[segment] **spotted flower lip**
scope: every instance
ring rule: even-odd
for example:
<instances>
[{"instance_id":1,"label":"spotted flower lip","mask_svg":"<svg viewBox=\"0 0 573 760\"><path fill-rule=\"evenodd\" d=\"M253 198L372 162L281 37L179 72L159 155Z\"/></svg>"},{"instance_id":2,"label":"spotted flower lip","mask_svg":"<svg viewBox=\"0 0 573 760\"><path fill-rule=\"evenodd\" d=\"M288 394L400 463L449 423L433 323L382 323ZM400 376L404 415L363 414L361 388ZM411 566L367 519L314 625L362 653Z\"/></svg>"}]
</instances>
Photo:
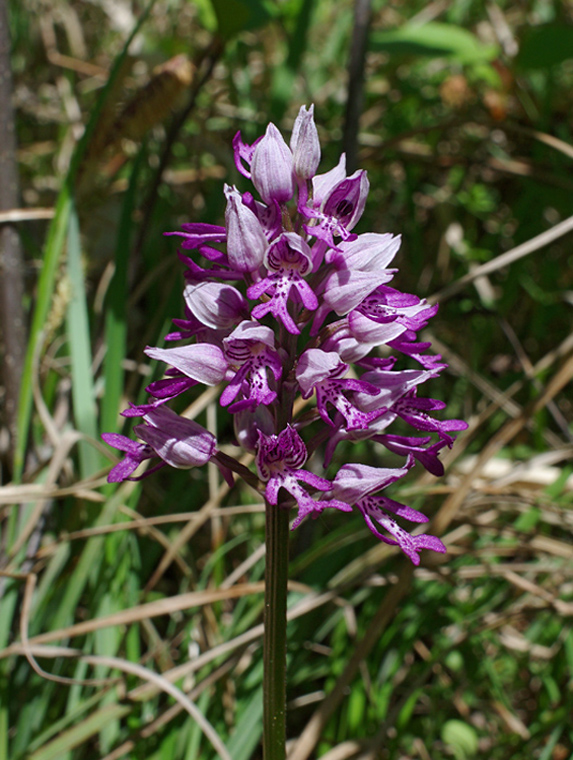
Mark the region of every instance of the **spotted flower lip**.
<instances>
[{"instance_id":1,"label":"spotted flower lip","mask_svg":"<svg viewBox=\"0 0 573 760\"><path fill-rule=\"evenodd\" d=\"M439 376L447 365L418 334L436 314L437 306L395 287L398 271L394 263L402 241L399 234L355 231L364 211L369 189L367 173L361 169L347 176L345 154L331 170L317 174L321 152L313 105L300 107L288 143L273 123L250 145L237 133L232 141L236 170L254 186L246 193L231 185L223 187L226 201L224 225L191 222L178 231L165 233L179 240L178 257L185 266L184 313L175 317L168 348L146 347L145 355L166 365L164 376L148 385L149 401L131 406L121 414L127 418L142 418L133 430L139 442L117 433L104 434L104 440L124 455L107 476L114 483L137 478L136 469L149 459L153 463L143 476L168 465L180 469L214 462L231 486L233 471L264 494L267 504L277 508L298 507L292 528L329 510L360 512L373 536L398 548L417 565L421 550L446 551L439 537L409 531L403 523L424 524L428 517L384 494L418 464L437 477L445 472L439 456L467 426L464 421L440 418L445 403L422 394L423 384ZM234 443L255 455L256 474L218 448L216 439L198 423L177 415L167 404L197 390L198 385L220 388L219 405L232 416L232 425L222 426ZM380 467L349 461L350 443L367 442ZM334 470L331 478L317 472L321 464ZM386 467L385 452L402 465ZM303 400L308 407L303 414L294 413Z\"/></svg>"},{"instance_id":2,"label":"spotted flower lip","mask_svg":"<svg viewBox=\"0 0 573 760\"><path fill-rule=\"evenodd\" d=\"M318 298L303 277L312 270L312 262L308 244L297 233L285 232L269 247L264 260L270 274L247 288L247 296L251 299L258 299L264 294L271 296L268 300L254 307L251 313L257 320L269 313L282 322L286 329L292 334L299 334L300 330L297 326L288 308L288 303L293 301L290 292L295 291L304 306L311 311L318 307Z\"/></svg>"},{"instance_id":3,"label":"spotted flower lip","mask_svg":"<svg viewBox=\"0 0 573 760\"><path fill-rule=\"evenodd\" d=\"M346 512L351 511L351 506L338 499L315 500L301 485L301 481L318 491L327 492L332 489L332 483L328 480L303 469L307 456L306 448L300 436L292 426L288 426L278 435L267 436L260 431L256 460L257 470L262 481L266 483L265 496L271 505L278 505L279 492L282 487L294 498L298 506L298 512L291 529L297 528L306 516L316 517L326 508L332 507Z\"/></svg>"},{"instance_id":4,"label":"spotted flower lip","mask_svg":"<svg viewBox=\"0 0 573 760\"><path fill-rule=\"evenodd\" d=\"M342 379L349 368L335 352L325 352L319 349L307 349L300 358L297 367L296 376L300 386L303 398L308 398L315 390L317 398L317 408L322 419L329 425L334 425L328 414L327 405L331 405L340 412L344 418L348 430L368 428L369 424L383 412L378 411L364 412L354 406L347 396L345 392L360 392L364 394L378 395L381 391L376 387L366 382L352 378Z\"/></svg>"},{"instance_id":5,"label":"spotted flower lip","mask_svg":"<svg viewBox=\"0 0 573 760\"><path fill-rule=\"evenodd\" d=\"M274 332L269 328L256 322L245 320L223 341L225 356L229 363L228 375L232 375L230 381L221 396L220 403L225 406L241 396L230 408L233 413L246 409L254 410L260 405L271 405L277 398L276 390L269 384L269 376L276 384L282 376L282 362L274 347Z\"/></svg>"}]
</instances>

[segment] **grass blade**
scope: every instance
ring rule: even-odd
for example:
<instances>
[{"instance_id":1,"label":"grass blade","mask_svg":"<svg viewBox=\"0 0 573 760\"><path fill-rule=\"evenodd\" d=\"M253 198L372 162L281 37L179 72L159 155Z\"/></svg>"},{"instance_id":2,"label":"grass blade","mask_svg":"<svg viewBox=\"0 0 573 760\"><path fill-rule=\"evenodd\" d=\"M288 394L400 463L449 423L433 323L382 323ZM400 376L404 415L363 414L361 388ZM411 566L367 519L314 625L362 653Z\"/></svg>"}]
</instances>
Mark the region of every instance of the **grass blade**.
<instances>
[{"instance_id":1,"label":"grass blade","mask_svg":"<svg viewBox=\"0 0 573 760\"><path fill-rule=\"evenodd\" d=\"M127 276L132 224L132 214L135 204L137 181L145 153L145 146L139 153L132 170L128 188L124 199L117 240L115 259L115 271L108 291L106 304L105 335L106 354L104 362L104 372L105 386L101 414L101 431L116 432L120 401L123 388L124 372L122 365L126 352L127 322L126 318L127 302Z\"/></svg>"},{"instance_id":2,"label":"grass blade","mask_svg":"<svg viewBox=\"0 0 573 760\"><path fill-rule=\"evenodd\" d=\"M84 278L82 267L79 222L75 208L71 203L69 218L67 261L67 270L72 292L67 311L67 332L71 363L72 395L73 408L76 428L90 438L96 439L97 427L95 396L91 366L91 344ZM80 462L80 472L83 479L101 468L101 457L95 448L86 441L80 441L78 447Z\"/></svg>"}]
</instances>

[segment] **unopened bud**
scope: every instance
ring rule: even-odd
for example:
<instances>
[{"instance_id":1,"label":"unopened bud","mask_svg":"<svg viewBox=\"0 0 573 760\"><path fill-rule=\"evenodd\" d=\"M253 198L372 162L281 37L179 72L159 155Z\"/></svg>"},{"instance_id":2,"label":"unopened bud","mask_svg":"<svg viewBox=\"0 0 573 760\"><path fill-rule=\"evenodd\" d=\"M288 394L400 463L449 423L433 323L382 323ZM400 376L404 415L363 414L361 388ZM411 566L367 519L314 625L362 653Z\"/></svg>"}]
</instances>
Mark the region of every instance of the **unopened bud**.
<instances>
[{"instance_id":1,"label":"unopened bud","mask_svg":"<svg viewBox=\"0 0 573 760\"><path fill-rule=\"evenodd\" d=\"M276 201L280 204L288 201L294 196L293 157L290 150L276 126L270 123L262 140L257 144L253 157L251 167L251 177L254 184L261 197L268 205Z\"/></svg>"}]
</instances>

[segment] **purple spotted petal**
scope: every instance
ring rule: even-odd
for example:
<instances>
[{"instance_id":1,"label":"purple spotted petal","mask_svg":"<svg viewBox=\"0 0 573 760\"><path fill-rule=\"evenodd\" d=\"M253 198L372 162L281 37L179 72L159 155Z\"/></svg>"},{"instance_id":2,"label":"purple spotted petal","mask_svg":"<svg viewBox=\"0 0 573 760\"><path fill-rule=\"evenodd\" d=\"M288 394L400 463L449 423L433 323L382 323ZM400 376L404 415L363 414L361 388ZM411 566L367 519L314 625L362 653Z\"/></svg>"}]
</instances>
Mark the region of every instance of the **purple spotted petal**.
<instances>
[{"instance_id":1,"label":"purple spotted petal","mask_svg":"<svg viewBox=\"0 0 573 760\"><path fill-rule=\"evenodd\" d=\"M381 507L376 497L367 497L357 504L363 515L367 525L374 535L386 543L392 545L398 545L416 566L420 564L419 552L423 549L429 549L443 554L447 551L445 546L440 539L434 536L424 534L413 536L397 524ZM378 526L386 530L393 538L388 538L385 534L381 533Z\"/></svg>"},{"instance_id":2,"label":"purple spotted petal","mask_svg":"<svg viewBox=\"0 0 573 760\"><path fill-rule=\"evenodd\" d=\"M348 366L341 361L337 352L327 352L320 349L307 349L301 356L298 362L296 372L296 377L302 392L304 398L308 398L312 393L315 385L320 382L326 379L334 376L338 377L346 372Z\"/></svg>"}]
</instances>

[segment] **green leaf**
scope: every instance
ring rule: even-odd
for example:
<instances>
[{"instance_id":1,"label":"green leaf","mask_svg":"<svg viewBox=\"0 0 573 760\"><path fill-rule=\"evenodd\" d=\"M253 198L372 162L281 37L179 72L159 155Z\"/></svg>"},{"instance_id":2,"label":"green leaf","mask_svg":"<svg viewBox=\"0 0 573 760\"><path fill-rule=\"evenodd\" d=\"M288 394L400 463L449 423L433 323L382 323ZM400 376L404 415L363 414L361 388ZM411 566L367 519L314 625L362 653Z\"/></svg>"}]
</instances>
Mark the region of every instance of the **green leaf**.
<instances>
[{"instance_id":1,"label":"green leaf","mask_svg":"<svg viewBox=\"0 0 573 760\"><path fill-rule=\"evenodd\" d=\"M107 706L91 715L76 726L61 734L53 740L28 756L30 760L57 760L66 752L82 744L97 733L112 720L121 718L130 712L131 707L119 704Z\"/></svg>"},{"instance_id":2,"label":"green leaf","mask_svg":"<svg viewBox=\"0 0 573 760\"><path fill-rule=\"evenodd\" d=\"M249 760L260 740L262 733L263 699L261 687L254 694L240 718L233 734L227 744L227 747L234 760Z\"/></svg>"},{"instance_id":3,"label":"green leaf","mask_svg":"<svg viewBox=\"0 0 573 760\"><path fill-rule=\"evenodd\" d=\"M453 58L462 63L481 63L491 60L497 56L499 51L496 45L485 45L477 37L467 30L454 25L435 22L431 22L420 26L413 26L407 25L391 31L381 31L372 33L370 44L371 49L381 52L386 52L396 55L406 55Z\"/></svg>"},{"instance_id":4,"label":"green leaf","mask_svg":"<svg viewBox=\"0 0 573 760\"><path fill-rule=\"evenodd\" d=\"M521 44L519 53L516 60L517 65L523 69L543 69L558 65L567 60L573 58L573 26L558 24L544 24L528 30Z\"/></svg>"},{"instance_id":5,"label":"green leaf","mask_svg":"<svg viewBox=\"0 0 573 760\"><path fill-rule=\"evenodd\" d=\"M459 760L464 760L475 755L478 748L478 737L473 727L463 721L457 720L449 720L442 726L441 733L441 737L443 742L451 747L454 754Z\"/></svg>"},{"instance_id":6,"label":"green leaf","mask_svg":"<svg viewBox=\"0 0 573 760\"><path fill-rule=\"evenodd\" d=\"M81 249L79 223L73 202L70 207L69 219L67 257L67 272L71 289L71 296L67 311L67 334L71 363L72 396L75 426L77 430L95 440L97 433L96 408L92 369L91 344L85 283L81 257ZM85 478L97 471L101 465L100 456L96 449L83 439L78 446L81 476Z\"/></svg>"},{"instance_id":7,"label":"green leaf","mask_svg":"<svg viewBox=\"0 0 573 760\"><path fill-rule=\"evenodd\" d=\"M24 468L25 455L32 412L33 392L33 372L38 353L42 347L43 332L50 308L55 285L57 270L67 234L77 172L111 88L120 70L132 41L142 26L156 0L150 0L124 45L122 51L116 59L108 80L101 93L82 138L77 145L67 174L58 198L55 215L50 226L38 283L36 299L23 371L18 411L17 440L14 461L14 482L19 482Z\"/></svg>"},{"instance_id":8,"label":"green leaf","mask_svg":"<svg viewBox=\"0 0 573 760\"><path fill-rule=\"evenodd\" d=\"M413 691L406 700L396 719L396 726L399 731L403 731L408 724L412 716L419 699L423 693L423 689L420 688Z\"/></svg>"},{"instance_id":9,"label":"green leaf","mask_svg":"<svg viewBox=\"0 0 573 760\"><path fill-rule=\"evenodd\" d=\"M132 220L139 172L146 154L145 147L143 147L134 163L130 177L128 189L124 198L116 245L114 274L106 298L105 335L106 354L104 364L105 391L102 401L101 422L101 432L117 432L119 410L124 378L123 362L126 356L128 279L127 275L128 269L131 234L133 226Z\"/></svg>"},{"instance_id":10,"label":"green leaf","mask_svg":"<svg viewBox=\"0 0 573 760\"><path fill-rule=\"evenodd\" d=\"M260 0L210 0L217 18L219 34L226 40L231 39L242 31L251 30L265 25L271 17L264 3Z\"/></svg>"},{"instance_id":11,"label":"green leaf","mask_svg":"<svg viewBox=\"0 0 573 760\"><path fill-rule=\"evenodd\" d=\"M55 285L57 269L65 242L71 205L70 182L65 183L58 199L54 218L50 226L42 263L42 267L38 283L33 317L23 371L18 412L18 431L14 465L14 478L16 482L20 479L24 465L24 460L32 409L34 365L37 361L37 353L41 350L45 325L50 308Z\"/></svg>"}]
</instances>

